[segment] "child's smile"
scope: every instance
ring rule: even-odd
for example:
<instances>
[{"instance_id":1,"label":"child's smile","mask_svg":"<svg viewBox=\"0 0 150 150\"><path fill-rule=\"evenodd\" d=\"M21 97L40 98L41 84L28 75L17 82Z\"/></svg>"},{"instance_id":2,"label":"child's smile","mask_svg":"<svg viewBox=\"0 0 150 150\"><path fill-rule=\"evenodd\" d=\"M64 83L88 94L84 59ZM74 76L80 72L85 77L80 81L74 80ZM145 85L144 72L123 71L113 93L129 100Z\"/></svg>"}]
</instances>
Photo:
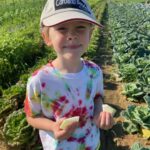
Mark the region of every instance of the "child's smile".
<instances>
[{"instance_id":1,"label":"child's smile","mask_svg":"<svg viewBox=\"0 0 150 150\"><path fill-rule=\"evenodd\" d=\"M82 45L80 44L71 44L73 45L69 45L62 47L68 49L73 49L71 50L75 49L73 50L80 48L81 48Z\"/></svg>"}]
</instances>

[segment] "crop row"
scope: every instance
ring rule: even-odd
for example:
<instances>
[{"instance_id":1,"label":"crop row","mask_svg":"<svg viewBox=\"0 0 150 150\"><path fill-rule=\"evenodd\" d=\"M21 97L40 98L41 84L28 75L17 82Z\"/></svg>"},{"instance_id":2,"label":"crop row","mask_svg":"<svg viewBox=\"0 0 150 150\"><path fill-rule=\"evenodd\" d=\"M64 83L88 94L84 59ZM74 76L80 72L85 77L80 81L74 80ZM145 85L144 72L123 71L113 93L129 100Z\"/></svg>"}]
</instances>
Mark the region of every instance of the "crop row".
<instances>
[{"instance_id":1,"label":"crop row","mask_svg":"<svg viewBox=\"0 0 150 150\"><path fill-rule=\"evenodd\" d=\"M24 1L15 1L9 0L7 4L5 0L6 5L1 4L2 9L1 12L2 13L0 19L0 52L0 84L3 88L7 88L16 82L19 78L20 74L25 73L27 68L33 66L38 58L43 56L44 52L45 54L45 49L43 49L42 42L39 31L39 19L43 2L41 0L35 1L31 0L27 3ZM4 4L4 0L3 3Z\"/></svg>"},{"instance_id":2,"label":"crop row","mask_svg":"<svg viewBox=\"0 0 150 150\"><path fill-rule=\"evenodd\" d=\"M149 97L150 85L150 43L149 45L150 39L150 7L149 5L137 4L132 5L128 4L124 5L120 5L114 4L113 3L109 5L109 14L110 16L109 23L111 30L111 35L114 54L114 58L118 65L118 72L122 80L123 81L127 83L124 87L124 94L125 94L131 99L129 100L135 101L146 100L148 103L147 97Z\"/></svg>"},{"instance_id":3,"label":"crop row","mask_svg":"<svg viewBox=\"0 0 150 150\"><path fill-rule=\"evenodd\" d=\"M148 4L134 3L136 4L122 4L110 3L108 8L109 14L109 27L111 31L111 37L114 55L114 59L117 64L118 68L118 73L120 78L124 85L124 89L123 93L127 96L129 101L140 102L145 101L147 105L142 105L138 106L134 105L129 105L127 109L121 113L125 120L123 123L123 127L126 132L131 133L138 133L142 134L144 138L149 138L150 136L150 95L150 37L150 5ZM134 145L132 149L135 149ZM140 145L135 145L138 146Z\"/></svg>"}]
</instances>

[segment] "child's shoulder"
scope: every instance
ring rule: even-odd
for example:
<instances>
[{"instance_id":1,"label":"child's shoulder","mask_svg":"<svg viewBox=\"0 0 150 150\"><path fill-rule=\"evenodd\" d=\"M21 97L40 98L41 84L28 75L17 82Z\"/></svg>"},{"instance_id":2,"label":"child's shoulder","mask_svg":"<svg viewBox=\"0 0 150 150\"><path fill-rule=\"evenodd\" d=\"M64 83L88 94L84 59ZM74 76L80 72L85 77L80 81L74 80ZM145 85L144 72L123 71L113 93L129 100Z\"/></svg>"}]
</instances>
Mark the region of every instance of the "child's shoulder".
<instances>
[{"instance_id":1,"label":"child's shoulder","mask_svg":"<svg viewBox=\"0 0 150 150\"><path fill-rule=\"evenodd\" d=\"M35 87L39 87L40 89L41 86L45 86L43 85L48 81L46 80L50 78L49 77L51 74L51 70L52 66L51 68L49 63L47 64L42 66L37 69L32 73L28 79L27 84L28 87L33 87L31 86Z\"/></svg>"},{"instance_id":2,"label":"child's shoulder","mask_svg":"<svg viewBox=\"0 0 150 150\"><path fill-rule=\"evenodd\" d=\"M84 60L84 64L86 65L87 70L90 77L91 78L92 77L94 79L100 79L98 78L102 76L102 71L98 65L92 61L86 60Z\"/></svg>"},{"instance_id":3,"label":"child's shoulder","mask_svg":"<svg viewBox=\"0 0 150 150\"><path fill-rule=\"evenodd\" d=\"M90 69L102 70L100 68L100 66L99 66L95 63L92 61L88 60L84 60L84 64Z\"/></svg>"},{"instance_id":4,"label":"child's shoulder","mask_svg":"<svg viewBox=\"0 0 150 150\"><path fill-rule=\"evenodd\" d=\"M31 75L31 76L35 76L43 74L47 74L49 71L49 64L45 64L47 65L44 65L34 71Z\"/></svg>"},{"instance_id":5,"label":"child's shoulder","mask_svg":"<svg viewBox=\"0 0 150 150\"><path fill-rule=\"evenodd\" d=\"M50 74L50 69L51 67L49 63L47 63L47 64L40 67L34 71L31 75L29 79L33 79L34 80L44 78Z\"/></svg>"}]
</instances>

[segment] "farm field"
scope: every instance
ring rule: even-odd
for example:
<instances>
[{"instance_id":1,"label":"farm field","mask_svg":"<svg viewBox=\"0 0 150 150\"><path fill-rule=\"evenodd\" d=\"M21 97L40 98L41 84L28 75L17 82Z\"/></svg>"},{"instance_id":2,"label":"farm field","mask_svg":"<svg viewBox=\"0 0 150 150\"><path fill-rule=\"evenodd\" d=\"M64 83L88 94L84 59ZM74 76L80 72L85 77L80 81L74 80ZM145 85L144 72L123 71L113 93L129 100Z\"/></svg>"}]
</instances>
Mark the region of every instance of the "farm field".
<instances>
[{"instance_id":1,"label":"farm field","mask_svg":"<svg viewBox=\"0 0 150 150\"><path fill-rule=\"evenodd\" d=\"M87 53L83 56L85 59L89 59L97 63L102 68L104 75L104 86L105 94L104 103L109 104L117 110L117 112L114 117L115 123L114 127L107 131L102 130L101 133L102 150L150 150L150 0L107 0L88 0L98 20L104 25L103 29L94 28L92 38ZM37 69L50 60L54 59L55 55L52 49L48 48L44 45L39 32L39 19L42 8L44 4L45 0L28 0L28 3L24 0L1 0L0 7L0 90L0 150L42 150L37 131L27 124L23 110L23 103L25 96L26 83L29 76Z\"/></svg>"}]
</instances>

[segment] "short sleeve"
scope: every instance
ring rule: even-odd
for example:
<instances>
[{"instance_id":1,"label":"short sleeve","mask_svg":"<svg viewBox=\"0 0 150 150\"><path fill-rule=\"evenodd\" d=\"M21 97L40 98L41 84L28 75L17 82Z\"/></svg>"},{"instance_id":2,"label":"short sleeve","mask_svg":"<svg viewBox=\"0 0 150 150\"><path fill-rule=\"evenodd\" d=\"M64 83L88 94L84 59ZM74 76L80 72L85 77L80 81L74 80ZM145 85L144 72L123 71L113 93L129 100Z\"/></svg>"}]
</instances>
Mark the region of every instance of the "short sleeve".
<instances>
[{"instance_id":1,"label":"short sleeve","mask_svg":"<svg viewBox=\"0 0 150 150\"><path fill-rule=\"evenodd\" d=\"M41 101L40 96L41 98L41 92L40 81L35 76L31 76L33 77L30 77L27 83L26 92L26 97L24 103L24 109L27 116L32 116L32 117L36 116L41 115Z\"/></svg>"},{"instance_id":2,"label":"short sleeve","mask_svg":"<svg viewBox=\"0 0 150 150\"><path fill-rule=\"evenodd\" d=\"M104 97L104 93L103 82L103 75L102 71L98 66L98 75L96 85L97 86L96 89L96 93L94 99L95 100L99 98L99 97L103 98Z\"/></svg>"}]
</instances>

